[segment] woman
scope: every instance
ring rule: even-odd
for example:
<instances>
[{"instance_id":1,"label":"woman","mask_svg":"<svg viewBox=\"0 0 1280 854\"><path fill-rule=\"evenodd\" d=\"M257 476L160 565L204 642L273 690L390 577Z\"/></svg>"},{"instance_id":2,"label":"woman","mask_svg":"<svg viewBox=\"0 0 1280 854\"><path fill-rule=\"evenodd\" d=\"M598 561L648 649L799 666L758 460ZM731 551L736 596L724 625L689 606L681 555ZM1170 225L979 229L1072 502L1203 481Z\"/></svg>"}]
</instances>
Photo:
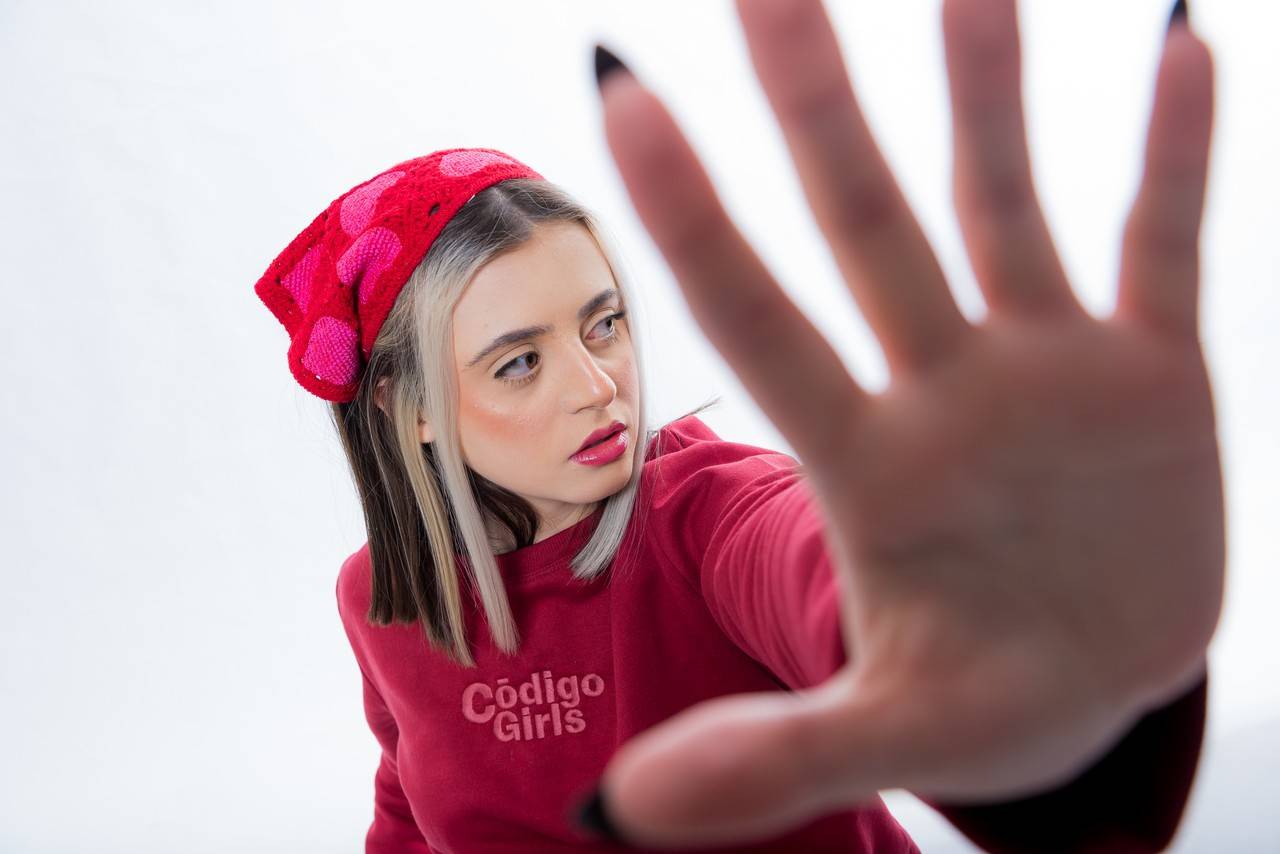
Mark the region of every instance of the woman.
<instances>
[{"instance_id":1,"label":"woman","mask_svg":"<svg viewBox=\"0 0 1280 854\"><path fill-rule=\"evenodd\" d=\"M564 822L565 807L603 771L603 793L586 812L598 829L650 848L916 851L875 793L888 787L913 790L988 850L1158 850L1173 836L1196 765L1207 684L1204 654L1221 610L1224 556L1221 478L1210 391L1196 332L1197 249L1212 109L1210 56L1176 13L1158 81L1142 189L1128 223L1116 315L1098 321L1076 303L1033 199L1019 101L1015 10L1011 0L947 0L944 17L956 129L957 209L991 315L976 326L964 320L861 119L820 2L739 2L756 68L782 124L812 205L854 294L884 346L894 383L876 398L862 391L733 229L696 160L661 104L606 51L598 61L609 142L640 215L671 265L699 322L803 460L720 439L693 415L650 429L628 283L597 220L527 165L494 149L448 149L396 165L338 198L273 261L256 290L290 332L293 376L333 406L365 511L370 541L342 564L337 605L363 675L366 715L382 747L368 851L564 850L595 844Z\"/></svg>"}]
</instances>

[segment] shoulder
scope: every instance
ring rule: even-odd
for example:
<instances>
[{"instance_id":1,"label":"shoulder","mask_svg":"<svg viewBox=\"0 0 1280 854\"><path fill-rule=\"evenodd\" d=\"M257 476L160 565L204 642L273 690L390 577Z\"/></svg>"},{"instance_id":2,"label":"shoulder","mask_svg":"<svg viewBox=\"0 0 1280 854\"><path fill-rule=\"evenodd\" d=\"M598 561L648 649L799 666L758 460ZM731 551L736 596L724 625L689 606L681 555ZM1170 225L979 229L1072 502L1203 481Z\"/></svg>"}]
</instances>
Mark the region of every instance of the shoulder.
<instances>
[{"instance_id":1,"label":"shoulder","mask_svg":"<svg viewBox=\"0 0 1280 854\"><path fill-rule=\"evenodd\" d=\"M660 432L661 445L646 461L643 474L645 540L681 572L688 573L695 590L701 589L697 574L714 542L733 538L744 532L747 537L762 517L756 510L774 506L797 507L788 500L770 501L782 493L790 494L805 483L802 464L788 454L760 446L724 440L697 416L686 416L663 426Z\"/></svg>"},{"instance_id":2,"label":"shoulder","mask_svg":"<svg viewBox=\"0 0 1280 854\"><path fill-rule=\"evenodd\" d=\"M367 613L371 597L371 560L367 540L354 552L343 560L337 575L335 590L338 609L341 615Z\"/></svg>"},{"instance_id":3,"label":"shoulder","mask_svg":"<svg viewBox=\"0 0 1280 854\"><path fill-rule=\"evenodd\" d=\"M713 477L717 480L737 483L776 471L791 471L800 467L800 462L788 454L755 445L723 439L697 415L687 415L663 426L645 458L645 473L666 483L700 477Z\"/></svg>"},{"instance_id":4,"label":"shoulder","mask_svg":"<svg viewBox=\"0 0 1280 854\"><path fill-rule=\"evenodd\" d=\"M660 503L674 491L712 489L718 492L733 492L761 478L794 475L801 466L796 459L783 452L745 443L724 440L696 415L688 415L663 426L646 458L644 475L651 480L656 502Z\"/></svg>"}]
</instances>

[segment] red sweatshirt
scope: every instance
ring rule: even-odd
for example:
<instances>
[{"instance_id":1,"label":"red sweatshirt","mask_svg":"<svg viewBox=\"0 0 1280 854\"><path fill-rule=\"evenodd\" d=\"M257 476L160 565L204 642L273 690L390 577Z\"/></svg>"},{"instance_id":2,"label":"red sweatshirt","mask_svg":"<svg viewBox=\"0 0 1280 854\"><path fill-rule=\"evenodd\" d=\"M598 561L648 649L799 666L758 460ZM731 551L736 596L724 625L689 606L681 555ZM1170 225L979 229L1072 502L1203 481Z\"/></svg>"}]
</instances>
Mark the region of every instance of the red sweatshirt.
<instances>
[{"instance_id":1,"label":"red sweatshirt","mask_svg":"<svg viewBox=\"0 0 1280 854\"><path fill-rule=\"evenodd\" d=\"M663 427L661 455L652 443L645 457L639 502L653 497L637 543L628 535L606 575L589 583L573 579L567 563L593 529L602 511L532 546L497 556L523 642L516 658L496 650L477 604L465 596L468 633L478 667L469 670L430 650L419 626L373 627L365 619L370 600L370 558L367 543L343 563L337 582L338 609L363 677L364 712L383 753L374 777L374 813L365 852L527 852L620 849L587 836L570 823L569 810L592 787L619 744L700 701L730 693L797 689L822 683L845 663L836 582L822 536L822 514L792 456L721 439L694 415ZM1040 796L994 805L955 807L926 801L976 844L990 851L1156 851L1166 846L1177 828L1199 759L1208 678L1184 697L1144 717L1112 751L1070 784ZM757 844L699 851L916 853L920 851L879 798L867 804L828 816Z\"/></svg>"}]
</instances>

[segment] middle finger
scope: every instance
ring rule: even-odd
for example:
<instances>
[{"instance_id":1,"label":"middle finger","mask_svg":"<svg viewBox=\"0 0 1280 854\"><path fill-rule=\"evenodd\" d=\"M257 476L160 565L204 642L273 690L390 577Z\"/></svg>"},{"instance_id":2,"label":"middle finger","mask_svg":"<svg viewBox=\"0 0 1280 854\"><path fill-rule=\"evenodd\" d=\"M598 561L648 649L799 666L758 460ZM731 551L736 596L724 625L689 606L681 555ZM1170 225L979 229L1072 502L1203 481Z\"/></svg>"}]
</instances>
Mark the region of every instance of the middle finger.
<instances>
[{"instance_id":1,"label":"middle finger","mask_svg":"<svg viewBox=\"0 0 1280 854\"><path fill-rule=\"evenodd\" d=\"M807 197L851 293L879 339L891 372L924 368L955 349L971 327L956 305L939 263L884 160L859 109L833 29L820 0L737 0L737 6L758 78L779 121Z\"/></svg>"},{"instance_id":2,"label":"middle finger","mask_svg":"<svg viewBox=\"0 0 1280 854\"><path fill-rule=\"evenodd\" d=\"M1015 0L947 0L943 8L944 36L952 106L954 146L954 194L961 230L978 281L991 311L1050 311L1083 315L1058 258L1033 185L1021 97L1021 53Z\"/></svg>"}]
</instances>

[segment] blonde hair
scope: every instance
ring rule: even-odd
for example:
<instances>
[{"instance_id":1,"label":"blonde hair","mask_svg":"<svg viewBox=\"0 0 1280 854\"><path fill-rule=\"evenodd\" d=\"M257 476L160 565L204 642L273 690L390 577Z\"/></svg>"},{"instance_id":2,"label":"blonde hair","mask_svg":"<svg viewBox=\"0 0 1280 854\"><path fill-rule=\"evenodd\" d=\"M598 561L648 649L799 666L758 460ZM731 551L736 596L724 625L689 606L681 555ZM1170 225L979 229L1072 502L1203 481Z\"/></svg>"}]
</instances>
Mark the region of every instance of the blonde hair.
<instances>
[{"instance_id":1,"label":"blonde hair","mask_svg":"<svg viewBox=\"0 0 1280 854\"><path fill-rule=\"evenodd\" d=\"M458 402L452 340L452 313L470 281L485 263L524 244L543 223L578 223L588 230L610 266L632 330L638 328L636 301L613 244L597 217L552 181L523 178L506 180L477 193L447 223L405 285L380 330L353 401L331 404L331 415L349 462L365 518L372 568L371 604L366 619L377 625L420 622L429 643L466 668L476 666L465 636L462 590L466 581L477 594L496 646L510 655L518 651L520 639L494 552L493 530L506 533L498 539L520 549L532 544L539 519L527 501L474 471L464 463L457 427ZM635 514L644 458L661 428L648 428L641 341L631 336L639 381L635 435L644 439L636 446L632 474L625 487L603 500L603 513L590 537L570 562L574 577L593 580L609 569ZM433 425L433 442L420 442L419 417ZM380 405L375 393L384 378L387 386Z\"/></svg>"}]
</instances>

